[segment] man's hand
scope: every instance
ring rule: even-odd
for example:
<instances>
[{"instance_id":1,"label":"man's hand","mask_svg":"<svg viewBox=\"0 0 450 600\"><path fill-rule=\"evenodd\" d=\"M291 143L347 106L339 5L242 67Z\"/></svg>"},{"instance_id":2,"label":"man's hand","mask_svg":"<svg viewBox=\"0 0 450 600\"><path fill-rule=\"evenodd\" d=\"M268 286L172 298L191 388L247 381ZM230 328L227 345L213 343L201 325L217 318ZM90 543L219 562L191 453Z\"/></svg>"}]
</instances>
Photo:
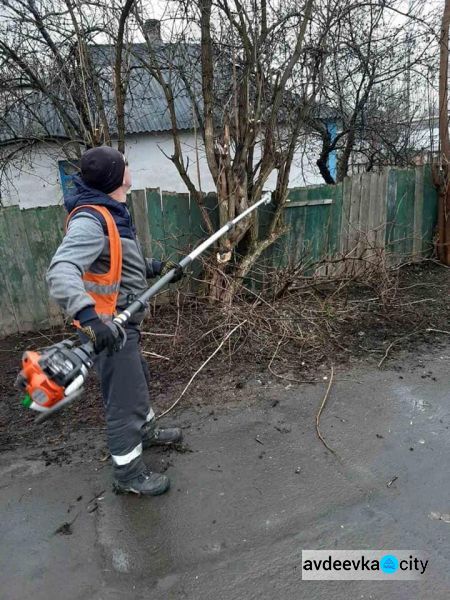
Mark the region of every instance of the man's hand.
<instances>
[{"instance_id":1,"label":"man's hand","mask_svg":"<svg viewBox=\"0 0 450 600\"><path fill-rule=\"evenodd\" d=\"M107 348L107 355L112 356L114 352L120 349L121 345L121 338L119 332L113 323L105 323L98 317L88 321L81 326L81 331L93 342L95 354L98 354Z\"/></svg>"},{"instance_id":2,"label":"man's hand","mask_svg":"<svg viewBox=\"0 0 450 600\"><path fill-rule=\"evenodd\" d=\"M183 269L180 264L173 261L166 261L162 263L161 273L160 271L161 276L167 274L170 270L175 269L175 273L173 277L169 283L174 283L182 279L184 275Z\"/></svg>"}]
</instances>

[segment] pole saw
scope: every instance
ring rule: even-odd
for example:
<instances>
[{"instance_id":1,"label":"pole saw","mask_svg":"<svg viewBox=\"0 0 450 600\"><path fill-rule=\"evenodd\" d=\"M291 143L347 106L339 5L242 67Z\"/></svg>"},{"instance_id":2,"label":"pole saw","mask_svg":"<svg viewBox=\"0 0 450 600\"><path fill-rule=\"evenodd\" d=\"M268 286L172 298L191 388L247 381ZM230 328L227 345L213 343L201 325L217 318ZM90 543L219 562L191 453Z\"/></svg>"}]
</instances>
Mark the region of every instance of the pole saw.
<instances>
[{"instance_id":1,"label":"pole saw","mask_svg":"<svg viewBox=\"0 0 450 600\"><path fill-rule=\"evenodd\" d=\"M92 366L95 352L91 341L78 345L70 340L64 340L41 351L26 351L22 358L22 368L15 383L25 394L21 405L41 413L35 421L40 422L81 395L85 381ZM111 326L118 338L120 348L126 343L125 325L132 315L146 308L147 302L171 281L177 271L173 268L135 300L122 312L113 319ZM270 203L271 193L265 193L261 200L245 210L234 219L227 223L180 261L179 266L184 269L227 232L231 231L235 225L261 205Z\"/></svg>"}]
</instances>

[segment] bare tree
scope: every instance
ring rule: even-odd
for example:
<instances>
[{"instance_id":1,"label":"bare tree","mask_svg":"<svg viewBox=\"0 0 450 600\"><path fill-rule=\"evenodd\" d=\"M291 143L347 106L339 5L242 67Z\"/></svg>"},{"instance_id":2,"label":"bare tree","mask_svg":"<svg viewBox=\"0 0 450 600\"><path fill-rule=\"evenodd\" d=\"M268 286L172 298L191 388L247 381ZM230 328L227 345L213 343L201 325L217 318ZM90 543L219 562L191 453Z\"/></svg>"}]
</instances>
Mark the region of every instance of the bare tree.
<instances>
[{"instance_id":1,"label":"bare tree","mask_svg":"<svg viewBox=\"0 0 450 600\"><path fill-rule=\"evenodd\" d=\"M320 137L322 148L317 164L326 183L341 182L358 159L362 159L366 170L386 164L406 165L415 154L409 143L414 119L411 97L411 74L425 76L431 60L435 38L433 32L434 12L426 12L422 4L410 2L408 12L402 12L400 3L395 0L380 3L359 4L349 1L340 2L337 11L337 20L329 30L327 41L327 60L325 70L325 80L320 99L331 111L339 125L338 132L332 132L321 117L314 114L310 124ZM329 158L332 152L336 152L338 156L336 177L329 171Z\"/></svg>"},{"instance_id":2,"label":"bare tree","mask_svg":"<svg viewBox=\"0 0 450 600\"><path fill-rule=\"evenodd\" d=\"M163 88L171 118L174 150L170 158L202 212L208 230L212 231L212 224L203 204L202 184L190 175L180 140L179 128L174 99L181 81L192 101L195 126L217 191L220 225L224 224L259 199L271 173L276 172L276 181L272 195L272 211L265 233L261 231L257 214L243 221L222 242L208 276L211 297L230 302L257 260L285 231L282 215L287 196L289 177L293 159L305 126L306 116L312 107L321 84L324 34L312 21L313 0L302 3L279 2L276 9L265 0L261 2L218 0L199 0L189 3L177 3L177 9L182 11L184 26L163 49L147 36L145 28L145 14L136 10L136 17L146 41L147 53L139 59ZM187 40L187 30L195 38Z\"/></svg>"},{"instance_id":3,"label":"bare tree","mask_svg":"<svg viewBox=\"0 0 450 600\"><path fill-rule=\"evenodd\" d=\"M1 124L4 131L9 129L10 136L4 136L3 143L22 142L24 120L28 121L30 128L27 141L33 137L38 141L58 138L75 142L70 147L70 156L77 146L93 146L101 144L111 144L111 117L105 104L105 85L112 85L115 104L118 143L119 149L124 150L125 124L124 106L126 99L127 78L126 63L123 56L126 39L126 25L135 0L126 0L124 4L96 4L82 0L41 0L5 0L1 7L0 54L3 73L9 73L10 80L2 86L2 102L5 108ZM114 77L106 83L105 74L93 58L92 50L102 40L111 41L115 48L114 63ZM56 126L50 114L55 112L57 121ZM54 135L55 128L59 135Z\"/></svg>"},{"instance_id":4,"label":"bare tree","mask_svg":"<svg viewBox=\"0 0 450 600\"><path fill-rule=\"evenodd\" d=\"M77 142L95 144L98 126L92 113L91 91L95 86L85 83L89 71L88 56L84 51L89 34L78 21L76 10L69 1L42 3L37 4L32 0L5 0L2 6L2 32L0 36L0 54L3 64L9 68L10 73L15 73L14 99L20 111L11 110L7 115L6 125L10 128L11 136L9 141L15 141L15 136L22 137L21 128L25 119L30 125L30 139L33 132L33 124L41 125L34 130L36 140L52 136L45 118L45 109L55 111L60 126L61 136ZM19 130L16 134L14 127L17 124Z\"/></svg>"}]
</instances>

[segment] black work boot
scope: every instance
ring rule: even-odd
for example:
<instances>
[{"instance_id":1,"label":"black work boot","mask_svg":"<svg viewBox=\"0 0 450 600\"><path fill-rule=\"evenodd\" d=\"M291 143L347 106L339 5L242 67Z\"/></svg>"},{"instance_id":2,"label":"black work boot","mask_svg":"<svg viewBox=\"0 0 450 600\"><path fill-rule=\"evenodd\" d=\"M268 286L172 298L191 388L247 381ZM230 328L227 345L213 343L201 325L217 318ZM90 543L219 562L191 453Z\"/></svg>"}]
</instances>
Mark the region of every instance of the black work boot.
<instances>
[{"instance_id":1,"label":"black work boot","mask_svg":"<svg viewBox=\"0 0 450 600\"><path fill-rule=\"evenodd\" d=\"M142 440L143 448L144 450L152 446L160 446L171 445L182 442L183 437L181 428L175 427L161 428L152 423L150 423L145 429Z\"/></svg>"},{"instance_id":2,"label":"black work boot","mask_svg":"<svg viewBox=\"0 0 450 600\"><path fill-rule=\"evenodd\" d=\"M165 493L170 487L170 479L165 475L147 470L130 481L122 482L116 479L113 484L114 493L119 494L134 493L138 495L150 495L155 496Z\"/></svg>"}]
</instances>

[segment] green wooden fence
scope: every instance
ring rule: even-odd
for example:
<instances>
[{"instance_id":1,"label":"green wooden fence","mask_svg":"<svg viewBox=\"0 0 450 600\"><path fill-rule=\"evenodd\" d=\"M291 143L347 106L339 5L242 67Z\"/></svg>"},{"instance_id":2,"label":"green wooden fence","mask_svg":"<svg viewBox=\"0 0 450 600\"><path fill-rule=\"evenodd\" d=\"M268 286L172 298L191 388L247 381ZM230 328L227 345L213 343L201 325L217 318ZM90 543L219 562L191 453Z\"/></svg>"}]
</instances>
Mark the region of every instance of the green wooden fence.
<instances>
[{"instance_id":1,"label":"green wooden fence","mask_svg":"<svg viewBox=\"0 0 450 600\"><path fill-rule=\"evenodd\" d=\"M303 260L311 265L328 258L344 257L355 259L369 259L378 256L382 249L392 265L411 257L419 257L429 254L433 249L433 238L437 217L437 194L432 182L430 167L426 166L413 169L386 169L380 173L365 173L356 175L335 186L324 185L291 190L285 214L285 220L290 227L289 232L281 242L281 248L278 252L282 265ZM357 263L349 261L349 265L357 267Z\"/></svg>"},{"instance_id":2,"label":"green wooden fence","mask_svg":"<svg viewBox=\"0 0 450 600\"><path fill-rule=\"evenodd\" d=\"M291 190L284 214L288 231L264 256L265 265L284 266L301 262L310 266L322 261L344 256L351 258L371 257L374 248L385 249L394 263L407 257L421 257L432 250L434 230L437 218L437 198L428 166L414 169L387 169L383 172L356 175L335 186L324 185ZM37 330L62 323L62 317L57 307L49 300L45 280L45 273L52 256L62 238L65 215L64 207L59 206L22 210L16 207L0 208L0 335L29 330ZM130 205L139 236L148 255L179 259L201 239L206 237L199 210L195 203L191 203L188 194L162 193L157 188L133 192ZM214 223L218 225L218 213L214 194L206 197L206 203ZM267 219L267 207L262 207L259 214L262 233Z\"/></svg>"}]
</instances>

